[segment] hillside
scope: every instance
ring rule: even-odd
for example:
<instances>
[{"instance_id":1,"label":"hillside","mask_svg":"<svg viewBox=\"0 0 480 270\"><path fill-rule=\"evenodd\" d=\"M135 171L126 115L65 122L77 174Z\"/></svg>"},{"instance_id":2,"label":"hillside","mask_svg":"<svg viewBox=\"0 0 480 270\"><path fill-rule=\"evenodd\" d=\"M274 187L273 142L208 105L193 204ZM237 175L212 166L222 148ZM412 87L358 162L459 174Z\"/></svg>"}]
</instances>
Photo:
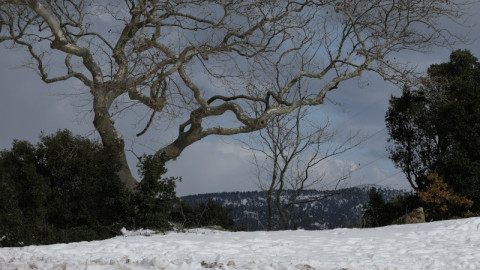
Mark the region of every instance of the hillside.
<instances>
[{"instance_id":1,"label":"hillside","mask_svg":"<svg viewBox=\"0 0 480 270\"><path fill-rule=\"evenodd\" d=\"M293 213L298 223L298 227L307 230L329 229L345 227L350 227L358 224L363 206L368 202L368 192L372 186L364 186L332 191L305 190L298 201L308 201L308 203L297 204ZM233 192L215 193L195 195L181 197L181 199L192 205L199 202L205 202L211 199L225 207L232 208L231 214L237 226L245 226L251 231L264 230L267 223L267 209L266 200L264 192L258 191L253 191L249 192ZM394 190L382 188L378 188L379 192L386 198L390 198L396 196L405 192L405 191ZM285 196L289 196L292 192L287 192ZM276 229L280 229L277 223Z\"/></svg>"}]
</instances>

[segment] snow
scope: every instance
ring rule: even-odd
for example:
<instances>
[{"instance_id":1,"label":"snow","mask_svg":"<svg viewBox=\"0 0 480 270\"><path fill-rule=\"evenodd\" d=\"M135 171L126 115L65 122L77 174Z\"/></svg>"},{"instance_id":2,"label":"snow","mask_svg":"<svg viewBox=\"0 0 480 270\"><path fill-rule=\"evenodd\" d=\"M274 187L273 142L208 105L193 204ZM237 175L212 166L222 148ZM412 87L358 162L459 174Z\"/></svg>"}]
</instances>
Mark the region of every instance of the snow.
<instances>
[{"instance_id":1,"label":"snow","mask_svg":"<svg viewBox=\"0 0 480 270\"><path fill-rule=\"evenodd\" d=\"M134 231L130 231L125 228L122 228L121 230L121 234L126 237L129 236L138 236L136 235L150 236L156 234L156 232L152 230L146 229L142 229Z\"/></svg>"},{"instance_id":2,"label":"snow","mask_svg":"<svg viewBox=\"0 0 480 270\"><path fill-rule=\"evenodd\" d=\"M340 229L320 231L237 232L231 232L197 229L182 233L155 234L150 236L129 234L102 241L84 242L43 246L30 246L19 248L0 248L0 269L10 270L17 269L64 269L68 270L83 269L92 270L135 269L203 269L207 268L226 269L299 269L336 270L379 269L383 270L420 269L480 269L480 218L472 218L419 224L399 225L370 229Z\"/></svg>"},{"instance_id":3,"label":"snow","mask_svg":"<svg viewBox=\"0 0 480 270\"><path fill-rule=\"evenodd\" d=\"M246 199L242 199L241 202L241 204L245 206L246 204L247 206L248 200Z\"/></svg>"}]
</instances>

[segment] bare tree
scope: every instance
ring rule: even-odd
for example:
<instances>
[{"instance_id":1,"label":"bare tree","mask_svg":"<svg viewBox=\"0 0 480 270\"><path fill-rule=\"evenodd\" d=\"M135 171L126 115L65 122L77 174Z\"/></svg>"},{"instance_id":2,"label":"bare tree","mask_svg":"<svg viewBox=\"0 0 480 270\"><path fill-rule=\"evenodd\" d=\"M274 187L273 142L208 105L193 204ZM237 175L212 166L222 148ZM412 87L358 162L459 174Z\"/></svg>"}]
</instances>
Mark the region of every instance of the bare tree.
<instances>
[{"instance_id":1,"label":"bare tree","mask_svg":"<svg viewBox=\"0 0 480 270\"><path fill-rule=\"evenodd\" d=\"M76 79L89 90L93 103L94 125L104 145L116 152L122 164L120 178L132 188L136 183L130 172L124 150L126 142L115 126L113 116L133 110L150 110L151 116L138 135L144 134L154 121L165 122L172 118L178 121L178 134L171 142L155 151L157 155L164 154L167 159L175 159L187 146L210 135L231 135L261 130L273 116L287 114L302 106L321 105L328 91L339 87L340 82L359 76L365 71L374 71L385 79L396 82L406 79L410 70L393 59L394 53L403 50L423 51L433 45L449 45L456 37L439 27L438 20L444 16L457 21L465 16L466 1L410 0L387 1L383 0L299 0L238 1L158 0L107 0L101 1L79 0L0 0L0 41L10 47L24 47L31 57L30 67L36 70L45 84ZM303 95L293 95L292 91L301 79L310 82L302 89ZM217 119L233 114L236 126Z\"/></svg>"},{"instance_id":2,"label":"bare tree","mask_svg":"<svg viewBox=\"0 0 480 270\"><path fill-rule=\"evenodd\" d=\"M284 229L296 229L295 206L322 200L325 196L306 199L302 197L304 190L311 188L319 188L327 185L327 180L332 190L336 190L343 181L349 178L351 168L345 167L338 171L336 176L330 175L331 179L325 179L326 171L325 165L331 159L359 145L363 140L358 138L356 133L340 140L338 132L331 129L329 122L324 120L321 125L319 120L313 121L308 109L300 107L293 114L275 116L267 123L266 127L258 132L258 136L252 133L252 140L245 143L254 154L254 162L258 184L261 190L265 191L267 203L267 230L273 229L276 223ZM278 221L273 220L278 215Z\"/></svg>"}]
</instances>

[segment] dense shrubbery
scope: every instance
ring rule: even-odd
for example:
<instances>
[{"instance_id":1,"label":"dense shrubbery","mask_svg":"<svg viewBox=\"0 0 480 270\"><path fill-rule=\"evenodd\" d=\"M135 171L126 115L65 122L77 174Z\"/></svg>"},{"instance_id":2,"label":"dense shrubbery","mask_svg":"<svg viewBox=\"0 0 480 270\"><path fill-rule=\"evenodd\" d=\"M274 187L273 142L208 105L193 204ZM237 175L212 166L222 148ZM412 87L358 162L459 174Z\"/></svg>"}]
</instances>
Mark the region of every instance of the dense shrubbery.
<instances>
[{"instance_id":1,"label":"dense shrubbery","mask_svg":"<svg viewBox=\"0 0 480 270\"><path fill-rule=\"evenodd\" d=\"M361 227L374 227L390 225L398 218L410 212L419 206L420 206L420 202L418 198L415 194L411 193L397 196L387 201L383 197L375 188L372 188L369 193L369 201L365 207Z\"/></svg>"},{"instance_id":2,"label":"dense shrubbery","mask_svg":"<svg viewBox=\"0 0 480 270\"><path fill-rule=\"evenodd\" d=\"M231 216L230 217L231 208L225 208L220 205L212 200L210 200L206 203L201 202L196 204L192 207L188 203L181 201L177 203L171 216L173 222L180 224L185 228L200 227L216 226L220 226L225 229L237 229Z\"/></svg>"},{"instance_id":3,"label":"dense shrubbery","mask_svg":"<svg viewBox=\"0 0 480 270\"><path fill-rule=\"evenodd\" d=\"M415 194L413 193L397 196L387 201L382 196L375 188L371 189L369 195L369 201L365 207L362 222L362 227L374 227L391 225L395 220L421 206L424 208L426 220L438 220L469 217L475 215L470 211L474 202L463 196L456 195L450 187L435 173L432 173L427 176L425 191L418 190Z\"/></svg>"},{"instance_id":4,"label":"dense shrubbery","mask_svg":"<svg viewBox=\"0 0 480 270\"><path fill-rule=\"evenodd\" d=\"M173 204L178 201L175 195L175 178L160 178L166 171L163 159L150 156L142 156L138 166L142 181L136 186L135 191L131 191L124 186L115 173L119 168L110 152L98 143L79 136L73 136L69 131L63 130L49 136L41 135L39 144L33 145L25 141L14 141L11 150L0 151L0 246L16 246L103 239L117 235L122 227L132 229L147 228L161 230L169 230ZM229 225L214 215L210 216L211 211L225 214L215 205L208 204L208 206L187 210L190 214L202 220L191 225ZM198 210L206 215L189 212Z\"/></svg>"},{"instance_id":5,"label":"dense shrubbery","mask_svg":"<svg viewBox=\"0 0 480 270\"><path fill-rule=\"evenodd\" d=\"M55 135L47 136L41 136L41 141L35 146L25 141L14 141L12 149L0 151L0 197L1 202L0 229L1 245L13 246L31 244L46 244L60 242L100 239L110 237L116 234L120 228L126 224L130 205L130 194L116 176L115 171L119 168L108 151L96 143L72 134L67 131L59 131Z\"/></svg>"}]
</instances>

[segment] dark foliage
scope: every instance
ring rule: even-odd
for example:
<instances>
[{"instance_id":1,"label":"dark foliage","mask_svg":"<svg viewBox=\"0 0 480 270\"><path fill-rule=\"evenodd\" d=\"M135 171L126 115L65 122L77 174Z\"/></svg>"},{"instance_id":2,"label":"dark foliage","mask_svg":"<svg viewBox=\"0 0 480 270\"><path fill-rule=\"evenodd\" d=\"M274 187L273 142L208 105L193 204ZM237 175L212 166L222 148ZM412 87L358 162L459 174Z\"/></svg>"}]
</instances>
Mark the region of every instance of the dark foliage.
<instances>
[{"instance_id":1,"label":"dark foliage","mask_svg":"<svg viewBox=\"0 0 480 270\"><path fill-rule=\"evenodd\" d=\"M372 188L369 193L369 200L365 207L361 227L375 227L391 225L398 218L410 212L421 205L417 196L411 193L401 194L394 197L386 201L382 195L374 188Z\"/></svg>"},{"instance_id":2,"label":"dark foliage","mask_svg":"<svg viewBox=\"0 0 480 270\"><path fill-rule=\"evenodd\" d=\"M1 197L0 234L1 238L0 245L12 246L32 244L44 244L73 241L100 239L114 236L125 223L129 205L129 194L117 177L115 173L118 167L108 150L103 148L97 143L78 136L74 136L68 131L64 130L50 136L41 136L40 141L36 146L24 141L14 141L12 149L0 152L0 173Z\"/></svg>"},{"instance_id":3,"label":"dark foliage","mask_svg":"<svg viewBox=\"0 0 480 270\"><path fill-rule=\"evenodd\" d=\"M449 62L430 66L427 77L418 89L405 89L401 97L391 97L390 106L386 116L387 127L390 135L391 146L389 147L390 157L398 167L402 169L413 188L419 191L427 191L427 174L436 172L454 193L473 201L472 211L479 213L480 209L480 81L480 63L468 50L458 50L451 53ZM450 212L443 217L459 216L459 213Z\"/></svg>"},{"instance_id":4,"label":"dark foliage","mask_svg":"<svg viewBox=\"0 0 480 270\"><path fill-rule=\"evenodd\" d=\"M134 228L146 228L163 230L167 230L171 228L168 220L172 209L172 205L176 200L175 188L176 182L180 178L160 178L167 170L164 165L166 160L162 157L150 156L144 156L140 158L139 166L139 174L143 177L141 182L136 186L136 191L133 195L134 215L133 214Z\"/></svg>"},{"instance_id":5,"label":"dark foliage","mask_svg":"<svg viewBox=\"0 0 480 270\"><path fill-rule=\"evenodd\" d=\"M382 226L385 222L383 219L383 213L386 203L383 197L376 189L377 188L372 188L369 193L369 199L368 203L365 207L365 211L363 217L363 222L362 227L375 227Z\"/></svg>"},{"instance_id":6,"label":"dark foliage","mask_svg":"<svg viewBox=\"0 0 480 270\"><path fill-rule=\"evenodd\" d=\"M165 167L165 157L143 155L139 161L138 167L142 180L132 192L122 184L116 173L120 167L115 161L110 151L97 142L91 141L84 137L72 135L69 131L64 130L48 136L41 135L38 145L33 145L25 141L14 141L11 150L0 151L0 246L16 246L105 239L119 234L122 227L133 229L147 228L157 230L171 230L171 219L183 223L188 227L220 226L226 229L234 229L234 223L229 214L232 209L226 209L214 202L200 203L192 207L180 202L172 213L173 207L178 200L175 193L176 182L179 178L161 178L168 171Z\"/></svg>"},{"instance_id":7,"label":"dark foliage","mask_svg":"<svg viewBox=\"0 0 480 270\"><path fill-rule=\"evenodd\" d=\"M161 175L166 172L163 159L150 156L142 157L139 164L139 171L144 180L136 186L136 192L129 191L116 175L119 166L109 151L98 143L79 136L73 136L69 131L63 130L49 136L40 135L40 141L36 146L24 141L14 141L11 150L0 151L0 246L19 246L33 244L42 244L103 239L117 235L122 227L133 228L169 229L168 219L175 198L175 178L162 179Z\"/></svg>"},{"instance_id":8,"label":"dark foliage","mask_svg":"<svg viewBox=\"0 0 480 270\"><path fill-rule=\"evenodd\" d=\"M234 221L230 214L233 208L226 208L212 200L208 200L207 202L201 202L197 203L192 206L184 201L179 201L171 215L173 221L180 224L186 228L204 227L215 226L219 226L225 229L231 230L236 229Z\"/></svg>"}]
</instances>

